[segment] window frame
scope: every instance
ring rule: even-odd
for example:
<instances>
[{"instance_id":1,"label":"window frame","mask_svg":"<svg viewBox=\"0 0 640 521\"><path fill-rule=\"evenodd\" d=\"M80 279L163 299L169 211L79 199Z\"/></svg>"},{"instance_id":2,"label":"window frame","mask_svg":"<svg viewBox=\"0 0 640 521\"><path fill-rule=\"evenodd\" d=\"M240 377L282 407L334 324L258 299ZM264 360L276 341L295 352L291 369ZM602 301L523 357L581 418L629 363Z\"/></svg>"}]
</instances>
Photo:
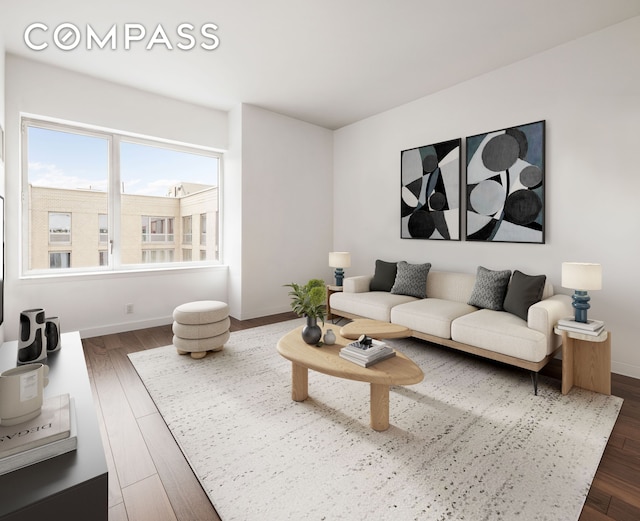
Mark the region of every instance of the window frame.
<instances>
[{"instance_id":1,"label":"window frame","mask_svg":"<svg viewBox=\"0 0 640 521\"><path fill-rule=\"evenodd\" d=\"M209 157L217 160L217 193L217 213L222 214L223 207L224 154L222 150L145 135L135 134L129 132L21 113L21 155L20 192L21 196L20 209L21 222L19 239L20 247L19 275L21 279L40 277L56 277L72 275L101 275L114 273L188 269L219 266L223 265L221 254L209 260L182 261L181 249L181 218L173 219L172 240L168 242L148 241L142 242L142 247L154 244L161 246L175 245L177 248L170 262L123 264L120 259L121 237L121 205L122 195L120 191L120 143L125 142ZM72 133L106 139L108 143L108 232L107 253L110 261L107 266L95 266L80 268L65 268L29 269L30 257L29 173L28 156L28 127L32 127L61 132ZM220 222L217 234L219 243L217 248L222 251L222 226ZM57 253L55 246L68 247L70 243L53 243L54 249L49 248L49 253ZM105 242L98 240L99 246L98 251L103 251ZM154 216L159 218L168 216Z\"/></svg>"}]
</instances>

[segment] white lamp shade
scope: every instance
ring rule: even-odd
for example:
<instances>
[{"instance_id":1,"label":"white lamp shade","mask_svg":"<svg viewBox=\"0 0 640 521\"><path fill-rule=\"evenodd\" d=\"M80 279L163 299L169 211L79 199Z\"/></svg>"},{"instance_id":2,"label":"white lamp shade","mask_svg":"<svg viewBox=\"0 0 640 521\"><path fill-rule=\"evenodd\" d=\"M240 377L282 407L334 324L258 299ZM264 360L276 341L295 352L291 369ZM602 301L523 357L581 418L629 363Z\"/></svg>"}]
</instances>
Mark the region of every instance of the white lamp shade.
<instances>
[{"instance_id":1,"label":"white lamp shade","mask_svg":"<svg viewBox=\"0 0 640 521\"><path fill-rule=\"evenodd\" d=\"M578 290L600 290L602 287L602 268L600 264L588 263L564 262L562 265L562 287Z\"/></svg>"},{"instance_id":2,"label":"white lamp shade","mask_svg":"<svg viewBox=\"0 0 640 521\"><path fill-rule=\"evenodd\" d=\"M329 252L329 266L336 268L347 268L351 266L351 258L349 252Z\"/></svg>"}]
</instances>

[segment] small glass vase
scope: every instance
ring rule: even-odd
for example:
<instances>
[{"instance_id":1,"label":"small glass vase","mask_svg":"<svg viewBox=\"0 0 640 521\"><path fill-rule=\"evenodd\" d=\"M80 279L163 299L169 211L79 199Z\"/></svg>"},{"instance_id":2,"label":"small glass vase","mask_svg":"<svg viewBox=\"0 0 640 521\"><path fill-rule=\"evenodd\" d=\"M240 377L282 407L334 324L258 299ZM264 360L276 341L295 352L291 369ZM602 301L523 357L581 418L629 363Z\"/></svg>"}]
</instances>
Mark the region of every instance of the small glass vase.
<instances>
[{"instance_id":1,"label":"small glass vase","mask_svg":"<svg viewBox=\"0 0 640 521\"><path fill-rule=\"evenodd\" d=\"M322 329L317 324L317 320L313 317L306 316L307 323L302 330L302 337L305 343L312 345L318 344L322 337Z\"/></svg>"}]
</instances>

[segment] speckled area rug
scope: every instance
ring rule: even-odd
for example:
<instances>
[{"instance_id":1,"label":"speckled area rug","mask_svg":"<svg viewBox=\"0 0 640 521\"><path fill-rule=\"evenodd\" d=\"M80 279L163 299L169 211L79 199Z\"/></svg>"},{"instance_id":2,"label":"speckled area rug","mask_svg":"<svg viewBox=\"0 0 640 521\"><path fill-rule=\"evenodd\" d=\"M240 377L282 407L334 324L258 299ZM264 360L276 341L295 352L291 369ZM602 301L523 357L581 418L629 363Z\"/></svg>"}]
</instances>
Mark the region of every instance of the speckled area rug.
<instances>
[{"instance_id":1,"label":"speckled area rug","mask_svg":"<svg viewBox=\"0 0 640 521\"><path fill-rule=\"evenodd\" d=\"M276 352L277 339L303 322L297 320L232 333L224 349L199 361L177 354L173 345L128 355L223 521L344 520L577 520L623 400L577 389L563 397L558 382L541 376L538 396L534 396L528 373L409 339L389 341L422 367L426 376L421 384L391 388L389 430L375 433L369 426L369 384L340 379L309 371L309 398L302 404L290 400L291 364Z\"/></svg>"}]
</instances>

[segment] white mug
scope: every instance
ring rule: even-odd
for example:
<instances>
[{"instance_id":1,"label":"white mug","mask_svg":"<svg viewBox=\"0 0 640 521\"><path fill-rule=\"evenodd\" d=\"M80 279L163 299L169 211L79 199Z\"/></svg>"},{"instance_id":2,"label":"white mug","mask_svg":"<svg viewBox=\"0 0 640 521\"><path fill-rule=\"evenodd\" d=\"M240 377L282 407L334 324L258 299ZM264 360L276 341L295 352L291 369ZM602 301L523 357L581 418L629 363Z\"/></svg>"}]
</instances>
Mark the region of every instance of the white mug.
<instances>
[{"instance_id":1,"label":"white mug","mask_svg":"<svg viewBox=\"0 0 640 521\"><path fill-rule=\"evenodd\" d=\"M43 390L48 383L49 366L39 363L23 365L0 373L0 425L12 426L34 418L40 414L43 401Z\"/></svg>"}]
</instances>

